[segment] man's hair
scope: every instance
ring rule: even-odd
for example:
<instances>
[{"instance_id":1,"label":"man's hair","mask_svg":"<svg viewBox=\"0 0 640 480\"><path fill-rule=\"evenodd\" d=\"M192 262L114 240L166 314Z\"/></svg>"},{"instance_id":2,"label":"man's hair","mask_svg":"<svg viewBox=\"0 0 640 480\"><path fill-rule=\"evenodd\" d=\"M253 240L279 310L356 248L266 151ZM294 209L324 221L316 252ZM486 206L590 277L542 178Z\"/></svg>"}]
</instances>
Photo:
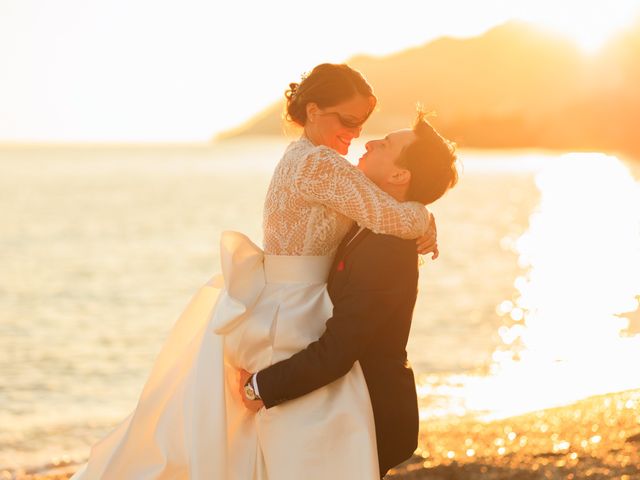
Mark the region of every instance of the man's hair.
<instances>
[{"instance_id":1,"label":"man's hair","mask_svg":"<svg viewBox=\"0 0 640 480\"><path fill-rule=\"evenodd\" d=\"M396 161L397 165L407 169L411 172L411 180L407 195L407 200L417 201L425 205L432 203L443 195L448 189L453 187L458 182L458 172L456 166L457 157L454 144L440 135L425 119L426 115L425 111L419 110L413 128L414 133L418 137L411 144L405 147Z\"/></svg>"}]
</instances>

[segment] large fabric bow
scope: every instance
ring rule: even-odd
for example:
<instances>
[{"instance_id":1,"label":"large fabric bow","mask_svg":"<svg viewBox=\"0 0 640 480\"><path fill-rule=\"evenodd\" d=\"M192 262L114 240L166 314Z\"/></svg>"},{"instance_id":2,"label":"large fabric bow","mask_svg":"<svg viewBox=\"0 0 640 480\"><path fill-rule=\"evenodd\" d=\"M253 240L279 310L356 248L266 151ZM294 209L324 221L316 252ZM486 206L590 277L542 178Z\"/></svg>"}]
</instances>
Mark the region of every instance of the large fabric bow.
<instances>
[{"instance_id":1,"label":"large fabric bow","mask_svg":"<svg viewBox=\"0 0 640 480\"><path fill-rule=\"evenodd\" d=\"M215 333L222 335L227 334L242 322L245 313L253 307L265 287L264 252L242 233L230 231L224 231L221 236L220 245L221 251L220 255L222 268L222 274L213 278L213 286L223 289L218 300L218 304L213 313L212 323Z\"/></svg>"}]
</instances>

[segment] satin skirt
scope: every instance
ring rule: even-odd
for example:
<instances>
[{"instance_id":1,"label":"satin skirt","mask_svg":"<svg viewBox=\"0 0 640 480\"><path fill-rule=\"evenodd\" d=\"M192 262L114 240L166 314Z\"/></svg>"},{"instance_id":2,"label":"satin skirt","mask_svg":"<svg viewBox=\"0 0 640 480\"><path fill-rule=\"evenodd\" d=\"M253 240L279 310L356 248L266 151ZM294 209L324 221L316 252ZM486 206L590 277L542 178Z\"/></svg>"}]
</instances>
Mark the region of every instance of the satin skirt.
<instances>
[{"instance_id":1,"label":"satin skirt","mask_svg":"<svg viewBox=\"0 0 640 480\"><path fill-rule=\"evenodd\" d=\"M332 312L332 305L326 289L326 280L331 263L330 257L267 256L245 236L236 232L225 232L221 239L222 275L215 277L198 291L176 323L157 359L134 412L106 437L92 448L88 462L71 478L76 480L219 479L224 480L379 479L374 419L366 383L358 361L348 374L334 382L302 397L254 414L243 406L239 392L239 368L254 372L293 355L320 337Z\"/></svg>"}]
</instances>

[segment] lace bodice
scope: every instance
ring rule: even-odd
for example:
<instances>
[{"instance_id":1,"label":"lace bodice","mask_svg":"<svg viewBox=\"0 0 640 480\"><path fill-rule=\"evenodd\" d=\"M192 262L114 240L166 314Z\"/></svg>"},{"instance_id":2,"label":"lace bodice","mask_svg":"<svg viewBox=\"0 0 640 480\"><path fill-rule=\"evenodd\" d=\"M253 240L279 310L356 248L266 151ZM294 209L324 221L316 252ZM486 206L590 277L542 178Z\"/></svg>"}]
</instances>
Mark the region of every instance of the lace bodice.
<instances>
[{"instance_id":1,"label":"lace bodice","mask_svg":"<svg viewBox=\"0 0 640 480\"><path fill-rule=\"evenodd\" d=\"M355 220L358 224L375 232L389 234L403 238L416 238L427 230L430 215L423 205L416 202L399 202L379 188L360 171L335 151L325 146L315 146L305 136L289 145L274 172L266 197L263 220L265 253L273 255L332 255Z\"/></svg>"}]
</instances>

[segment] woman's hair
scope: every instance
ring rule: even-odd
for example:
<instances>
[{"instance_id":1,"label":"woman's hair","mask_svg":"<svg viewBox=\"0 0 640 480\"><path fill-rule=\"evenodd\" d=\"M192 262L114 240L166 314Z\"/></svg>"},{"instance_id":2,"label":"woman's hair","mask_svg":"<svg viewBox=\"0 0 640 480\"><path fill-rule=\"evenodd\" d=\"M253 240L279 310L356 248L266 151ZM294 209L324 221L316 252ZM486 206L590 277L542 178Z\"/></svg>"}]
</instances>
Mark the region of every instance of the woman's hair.
<instances>
[{"instance_id":1,"label":"woman's hair","mask_svg":"<svg viewBox=\"0 0 640 480\"><path fill-rule=\"evenodd\" d=\"M306 76L304 76L300 83L289 83L289 89L285 91L286 102L286 119L301 126L305 125L307 118L306 105L311 102L315 103L321 108L333 106L349 99L358 94L363 96L376 98L371 87L361 73L345 64L333 64L325 63L317 66Z\"/></svg>"},{"instance_id":2,"label":"woman's hair","mask_svg":"<svg viewBox=\"0 0 640 480\"><path fill-rule=\"evenodd\" d=\"M441 136L425 119L426 113L419 109L413 130L417 137L414 141L403 150L395 163L411 172L411 180L406 200L413 200L427 205L441 197L448 189L453 187L458 182L458 172L456 167L457 157L455 150L455 144Z\"/></svg>"}]
</instances>

